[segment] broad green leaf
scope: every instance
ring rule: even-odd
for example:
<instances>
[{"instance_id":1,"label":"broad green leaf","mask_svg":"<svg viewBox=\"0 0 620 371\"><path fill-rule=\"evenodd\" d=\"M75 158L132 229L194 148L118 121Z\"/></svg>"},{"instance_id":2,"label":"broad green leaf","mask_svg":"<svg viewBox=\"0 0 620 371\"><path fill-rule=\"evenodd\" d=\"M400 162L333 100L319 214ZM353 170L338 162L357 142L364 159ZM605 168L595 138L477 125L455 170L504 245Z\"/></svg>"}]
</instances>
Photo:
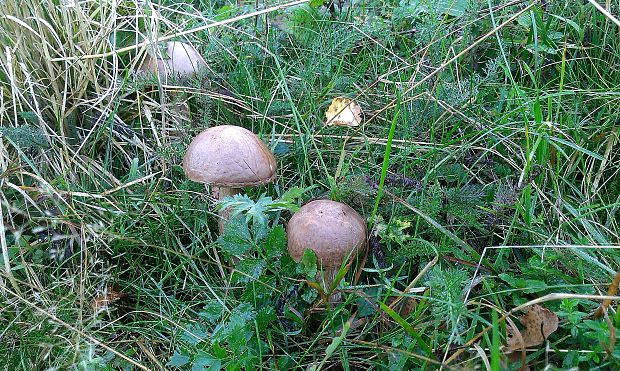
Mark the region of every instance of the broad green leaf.
<instances>
[{"instance_id":1,"label":"broad green leaf","mask_svg":"<svg viewBox=\"0 0 620 371\"><path fill-rule=\"evenodd\" d=\"M225 224L224 232L218 239L218 243L224 252L234 256L240 256L254 246L250 232L246 223L242 218L232 218Z\"/></svg>"},{"instance_id":2,"label":"broad green leaf","mask_svg":"<svg viewBox=\"0 0 620 371\"><path fill-rule=\"evenodd\" d=\"M295 186L286 191L281 197L281 200L286 201L293 203L294 203L303 195L306 190L300 187Z\"/></svg>"},{"instance_id":3,"label":"broad green leaf","mask_svg":"<svg viewBox=\"0 0 620 371\"><path fill-rule=\"evenodd\" d=\"M267 263L262 259L248 258L239 261L235 266L235 271L233 274L233 283L246 283L259 277L263 271Z\"/></svg>"},{"instance_id":4,"label":"broad green leaf","mask_svg":"<svg viewBox=\"0 0 620 371\"><path fill-rule=\"evenodd\" d=\"M261 243L267 259L275 259L285 254L286 252L286 240L285 231L282 226L278 225L271 229L265 238Z\"/></svg>"},{"instance_id":5,"label":"broad green leaf","mask_svg":"<svg viewBox=\"0 0 620 371\"><path fill-rule=\"evenodd\" d=\"M233 309L227 321L219 325L214 329L210 341L223 343L223 342L238 341L240 336L245 336L244 327L245 329L247 323L255 317L254 309L250 303L244 302Z\"/></svg>"},{"instance_id":6,"label":"broad green leaf","mask_svg":"<svg viewBox=\"0 0 620 371\"><path fill-rule=\"evenodd\" d=\"M446 15L457 17L463 16L468 9L469 5L469 0L403 0L397 9L399 12L399 16L410 17L416 17L424 14L441 16Z\"/></svg>"},{"instance_id":7,"label":"broad green leaf","mask_svg":"<svg viewBox=\"0 0 620 371\"><path fill-rule=\"evenodd\" d=\"M256 314L256 323L258 327L259 331L264 331L268 326L272 322L276 320L275 312L273 306L267 306L260 309Z\"/></svg>"}]
</instances>

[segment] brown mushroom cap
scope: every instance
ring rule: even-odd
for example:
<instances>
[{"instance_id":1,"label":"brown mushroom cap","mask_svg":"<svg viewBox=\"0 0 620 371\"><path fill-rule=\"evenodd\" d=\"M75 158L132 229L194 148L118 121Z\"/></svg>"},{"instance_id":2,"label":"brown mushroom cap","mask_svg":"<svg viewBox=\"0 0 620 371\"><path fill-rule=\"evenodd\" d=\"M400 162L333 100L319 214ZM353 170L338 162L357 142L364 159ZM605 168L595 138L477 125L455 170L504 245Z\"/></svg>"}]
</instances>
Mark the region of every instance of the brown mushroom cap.
<instances>
[{"instance_id":1,"label":"brown mushroom cap","mask_svg":"<svg viewBox=\"0 0 620 371\"><path fill-rule=\"evenodd\" d=\"M366 224L363 218L353 209L347 205L338 202L327 200L315 200L301 207L299 211L294 214L287 225L288 247L289 253L294 260L299 262L306 248L313 250L317 257L318 262L325 268L334 268L340 265L349 255L353 256L366 246Z\"/></svg>"},{"instance_id":2,"label":"brown mushroom cap","mask_svg":"<svg viewBox=\"0 0 620 371\"><path fill-rule=\"evenodd\" d=\"M224 187L233 187L254 186L268 183L272 181L276 174L276 161L274 156L265 144L252 132L241 127L228 125L223 125L206 129L195 137L187 149L183 162L183 166L186 176L193 181Z\"/></svg>"},{"instance_id":3,"label":"brown mushroom cap","mask_svg":"<svg viewBox=\"0 0 620 371\"><path fill-rule=\"evenodd\" d=\"M161 75L172 74L190 74L194 73L200 69L206 67L206 62L194 47L189 44L181 42L172 41L166 43L166 52L168 59L153 58L150 54L146 56L139 70L148 72L157 73Z\"/></svg>"}]
</instances>

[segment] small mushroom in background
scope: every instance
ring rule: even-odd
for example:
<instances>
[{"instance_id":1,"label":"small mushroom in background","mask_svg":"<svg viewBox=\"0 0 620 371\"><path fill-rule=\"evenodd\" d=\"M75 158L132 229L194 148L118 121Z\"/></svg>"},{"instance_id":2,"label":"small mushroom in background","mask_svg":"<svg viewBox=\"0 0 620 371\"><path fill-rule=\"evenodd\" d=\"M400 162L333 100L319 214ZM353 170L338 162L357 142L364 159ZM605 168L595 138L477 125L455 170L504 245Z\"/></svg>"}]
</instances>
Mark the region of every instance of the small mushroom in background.
<instances>
[{"instance_id":1,"label":"small mushroom in background","mask_svg":"<svg viewBox=\"0 0 620 371\"><path fill-rule=\"evenodd\" d=\"M274 156L266 145L253 133L245 128L229 125L223 125L204 130L194 138L186 151L183 163L184 172L189 179L212 186L212 194L217 200L240 193L241 187L262 185L272 182L276 174L276 161ZM219 232L223 232L224 225L230 214L230 210L222 208L219 212L220 219L218 220Z\"/></svg>"},{"instance_id":2,"label":"small mushroom in background","mask_svg":"<svg viewBox=\"0 0 620 371\"><path fill-rule=\"evenodd\" d=\"M139 71L157 73L162 77L172 74L186 75L190 75L195 73L202 69L208 67L204 59L193 46L187 43L172 41L166 43L166 58L155 58L147 53L142 64L138 69Z\"/></svg>"},{"instance_id":3,"label":"small mushroom in background","mask_svg":"<svg viewBox=\"0 0 620 371\"><path fill-rule=\"evenodd\" d=\"M318 275L317 279L324 284L324 290L327 294L334 283L336 275L344 260L355 257L367 245L366 223L362 217L351 207L342 203L328 200L315 200L303 206L291 217L287 227L288 251L291 257L298 263L302 257L305 249L310 249L316 254L317 262L323 269L323 273ZM328 300L332 303L340 300L340 294L336 293Z\"/></svg>"},{"instance_id":4,"label":"small mushroom in background","mask_svg":"<svg viewBox=\"0 0 620 371\"><path fill-rule=\"evenodd\" d=\"M138 67L138 72L158 74L161 79L171 75L182 77L189 77L194 75L201 70L206 68L207 64L204 59L192 45L182 42L173 41L165 43L165 56L155 58L151 55L147 54L144 59L142 64ZM180 103L174 108L176 116L185 117L189 117L189 108L186 103ZM173 92L171 95L176 96Z\"/></svg>"}]
</instances>

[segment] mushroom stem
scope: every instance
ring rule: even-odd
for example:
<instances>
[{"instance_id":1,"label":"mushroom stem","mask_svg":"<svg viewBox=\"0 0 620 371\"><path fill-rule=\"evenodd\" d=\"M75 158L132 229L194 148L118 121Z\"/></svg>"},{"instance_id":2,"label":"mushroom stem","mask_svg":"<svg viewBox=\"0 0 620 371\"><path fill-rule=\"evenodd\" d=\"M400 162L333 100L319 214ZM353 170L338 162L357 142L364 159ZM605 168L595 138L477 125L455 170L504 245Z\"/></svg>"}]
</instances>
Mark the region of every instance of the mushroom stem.
<instances>
[{"instance_id":1,"label":"mushroom stem","mask_svg":"<svg viewBox=\"0 0 620 371\"><path fill-rule=\"evenodd\" d=\"M335 268L326 268L325 267L323 271L319 271L316 278L320 283L326 295L328 295L328 303L331 307L335 303L340 301L342 296L341 292L335 289L330 296L330 291L335 281L339 268L339 267ZM337 284L336 288L339 286Z\"/></svg>"},{"instance_id":2,"label":"mushroom stem","mask_svg":"<svg viewBox=\"0 0 620 371\"><path fill-rule=\"evenodd\" d=\"M219 201L225 197L229 196L233 196L241 192L241 188L227 187L223 187L212 186L212 194L215 199ZM231 212L230 208L223 208L218 211L219 218L218 219L218 227L220 236L223 233L225 224L228 220Z\"/></svg>"}]
</instances>

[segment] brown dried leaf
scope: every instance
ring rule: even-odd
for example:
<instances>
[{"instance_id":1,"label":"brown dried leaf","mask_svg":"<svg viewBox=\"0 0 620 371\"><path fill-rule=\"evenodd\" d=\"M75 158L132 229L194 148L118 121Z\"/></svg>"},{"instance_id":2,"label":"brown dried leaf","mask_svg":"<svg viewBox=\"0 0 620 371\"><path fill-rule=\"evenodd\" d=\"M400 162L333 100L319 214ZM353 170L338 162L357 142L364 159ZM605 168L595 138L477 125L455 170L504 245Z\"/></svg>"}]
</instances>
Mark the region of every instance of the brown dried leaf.
<instances>
[{"instance_id":1,"label":"brown dried leaf","mask_svg":"<svg viewBox=\"0 0 620 371\"><path fill-rule=\"evenodd\" d=\"M360 107L356 102L344 97L335 97L332 101L325 114L326 116L325 126L345 126L352 127L359 126L362 121L362 112Z\"/></svg>"},{"instance_id":2,"label":"brown dried leaf","mask_svg":"<svg viewBox=\"0 0 620 371\"><path fill-rule=\"evenodd\" d=\"M556 314L539 305L535 304L524 309L525 314L519 317L519 321L525 327L520 332L523 343L521 343L520 338L512 327L508 327L507 351L515 351L524 348L536 346L542 344L551 334L557 330L558 326L558 318Z\"/></svg>"},{"instance_id":3,"label":"brown dried leaf","mask_svg":"<svg viewBox=\"0 0 620 371\"><path fill-rule=\"evenodd\" d=\"M607 293L608 296L614 296L618 292L620 285L620 270L618 270L609 287ZM611 303L611 299L605 299L598 308L593 315L594 318L602 317Z\"/></svg>"},{"instance_id":4,"label":"brown dried leaf","mask_svg":"<svg viewBox=\"0 0 620 371\"><path fill-rule=\"evenodd\" d=\"M111 287L108 287L106 291L102 294L95 297L91 302L90 307L92 311L96 314L109 309L109 305L127 296L127 294L123 292L118 291Z\"/></svg>"}]
</instances>

